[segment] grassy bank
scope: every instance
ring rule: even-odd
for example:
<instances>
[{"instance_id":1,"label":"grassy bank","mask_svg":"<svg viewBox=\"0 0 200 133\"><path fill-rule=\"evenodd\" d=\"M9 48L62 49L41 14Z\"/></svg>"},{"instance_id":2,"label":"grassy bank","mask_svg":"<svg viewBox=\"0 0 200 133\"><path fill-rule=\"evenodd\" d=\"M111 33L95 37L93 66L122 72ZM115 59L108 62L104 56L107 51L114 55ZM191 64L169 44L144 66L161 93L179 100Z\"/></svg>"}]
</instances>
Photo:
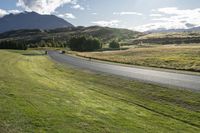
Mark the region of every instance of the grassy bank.
<instances>
[{"instance_id":1,"label":"grassy bank","mask_svg":"<svg viewBox=\"0 0 200 133\"><path fill-rule=\"evenodd\" d=\"M0 132L48 132L101 132L154 132L188 132L193 133L200 131L200 93L183 90L172 89L118 78L111 76L102 75L84 71L77 70L70 67L65 67L55 63L38 51L2 51L1 49L0 54Z\"/></svg>"},{"instance_id":2,"label":"grassy bank","mask_svg":"<svg viewBox=\"0 0 200 133\"><path fill-rule=\"evenodd\" d=\"M182 45L179 46L175 45L166 45L164 46L158 46L142 48L134 48L127 50L123 51L107 52L96 52L78 53L77 55L84 57L91 57L97 59L108 61L116 62L120 63L136 65L153 67L164 68L182 70L192 71L196 71L200 72L200 45L190 45L186 46Z\"/></svg>"}]
</instances>

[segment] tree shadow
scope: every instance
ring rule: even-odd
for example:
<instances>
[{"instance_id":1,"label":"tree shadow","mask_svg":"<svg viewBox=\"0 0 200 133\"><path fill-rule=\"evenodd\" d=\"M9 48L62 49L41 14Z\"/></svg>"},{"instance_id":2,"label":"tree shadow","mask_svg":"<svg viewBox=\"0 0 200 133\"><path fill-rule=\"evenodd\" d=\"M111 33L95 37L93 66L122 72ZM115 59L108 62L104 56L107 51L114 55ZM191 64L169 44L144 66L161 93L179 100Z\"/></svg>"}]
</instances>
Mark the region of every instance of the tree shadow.
<instances>
[{"instance_id":1,"label":"tree shadow","mask_svg":"<svg viewBox=\"0 0 200 133\"><path fill-rule=\"evenodd\" d=\"M28 53L30 54L23 54L21 55L28 56L45 56L46 54L45 53L37 54L32 54Z\"/></svg>"}]
</instances>

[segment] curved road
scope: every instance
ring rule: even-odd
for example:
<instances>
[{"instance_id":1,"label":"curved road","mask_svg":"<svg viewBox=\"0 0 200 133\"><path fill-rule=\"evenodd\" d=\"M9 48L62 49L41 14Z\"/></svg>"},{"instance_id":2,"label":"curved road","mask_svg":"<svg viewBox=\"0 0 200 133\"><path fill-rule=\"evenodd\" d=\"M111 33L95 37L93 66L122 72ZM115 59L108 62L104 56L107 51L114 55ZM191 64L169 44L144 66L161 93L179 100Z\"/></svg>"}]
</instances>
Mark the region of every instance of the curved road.
<instances>
[{"instance_id":1,"label":"curved road","mask_svg":"<svg viewBox=\"0 0 200 133\"><path fill-rule=\"evenodd\" d=\"M56 61L60 63L68 64L81 68L99 72L107 73L111 74L130 78L134 79L151 83L161 84L166 85L179 87L189 89L200 91L200 76L191 75L175 73L171 72L166 72L162 71L145 69L141 68L128 67L115 64L108 64L103 62L91 61L67 55L62 55L55 51L49 51L49 56Z\"/></svg>"}]
</instances>

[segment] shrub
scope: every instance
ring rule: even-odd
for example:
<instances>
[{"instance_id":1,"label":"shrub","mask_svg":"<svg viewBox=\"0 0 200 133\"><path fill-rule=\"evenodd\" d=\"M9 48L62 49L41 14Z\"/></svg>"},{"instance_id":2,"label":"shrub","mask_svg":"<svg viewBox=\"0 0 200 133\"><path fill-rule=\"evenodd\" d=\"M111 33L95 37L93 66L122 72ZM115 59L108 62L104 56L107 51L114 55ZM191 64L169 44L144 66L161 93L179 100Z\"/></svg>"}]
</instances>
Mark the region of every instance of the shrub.
<instances>
[{"instance_id":1,"label":"shrub","mask_svg":"<svg viewBox=\"0 0 200 133\"><path fill-rule=\"evenodd\" d=\"M110 41L109 48L120 48L120 44L116 41L115 40L111 42Z\"/></svg>"},{"instance_id":2,"label":"shrub","mask_svg":"<svg viewBox=\"0 0 200 133\"><path fill-rule=\"evenodd\" d=\"M93 51L97 50L101 48L101 44L99 40L97 38L89 37L81 36L77 36L79 37L72 37L69 41L69 48L74 51L82 51L80 52L87 51Z\"/></svg>"}]
</instances>

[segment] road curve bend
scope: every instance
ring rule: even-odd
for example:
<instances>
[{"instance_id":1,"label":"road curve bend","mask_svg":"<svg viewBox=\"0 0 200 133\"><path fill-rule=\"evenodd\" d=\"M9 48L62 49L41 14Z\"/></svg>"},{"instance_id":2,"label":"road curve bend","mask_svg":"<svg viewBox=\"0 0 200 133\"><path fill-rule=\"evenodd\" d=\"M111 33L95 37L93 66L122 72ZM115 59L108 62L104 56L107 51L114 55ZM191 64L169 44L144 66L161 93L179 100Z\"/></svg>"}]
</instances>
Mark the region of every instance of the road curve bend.
<instances>
[{"instance_id":1,"label":"road curve bend","mask_svg":"<svg viewBox=\"0 0 200 133\"><path fill-rule=\"evenodd\" d=\"M154 83L159 84L170 86L174 86L193 90L200 91L200 76L194 75L175 73L171 72L167 72L159 70L153 70L141 68L137 68L125 66L118 65L116 64L112 64L101 62L95 61L91 61L68 55L59 54L57 51L49 51L49 56L54 60L60 63L72 65L80 68L87 69L93 71L101 72L111 74L130 78L150 83Z\"/></svg>"}]
</instances>

